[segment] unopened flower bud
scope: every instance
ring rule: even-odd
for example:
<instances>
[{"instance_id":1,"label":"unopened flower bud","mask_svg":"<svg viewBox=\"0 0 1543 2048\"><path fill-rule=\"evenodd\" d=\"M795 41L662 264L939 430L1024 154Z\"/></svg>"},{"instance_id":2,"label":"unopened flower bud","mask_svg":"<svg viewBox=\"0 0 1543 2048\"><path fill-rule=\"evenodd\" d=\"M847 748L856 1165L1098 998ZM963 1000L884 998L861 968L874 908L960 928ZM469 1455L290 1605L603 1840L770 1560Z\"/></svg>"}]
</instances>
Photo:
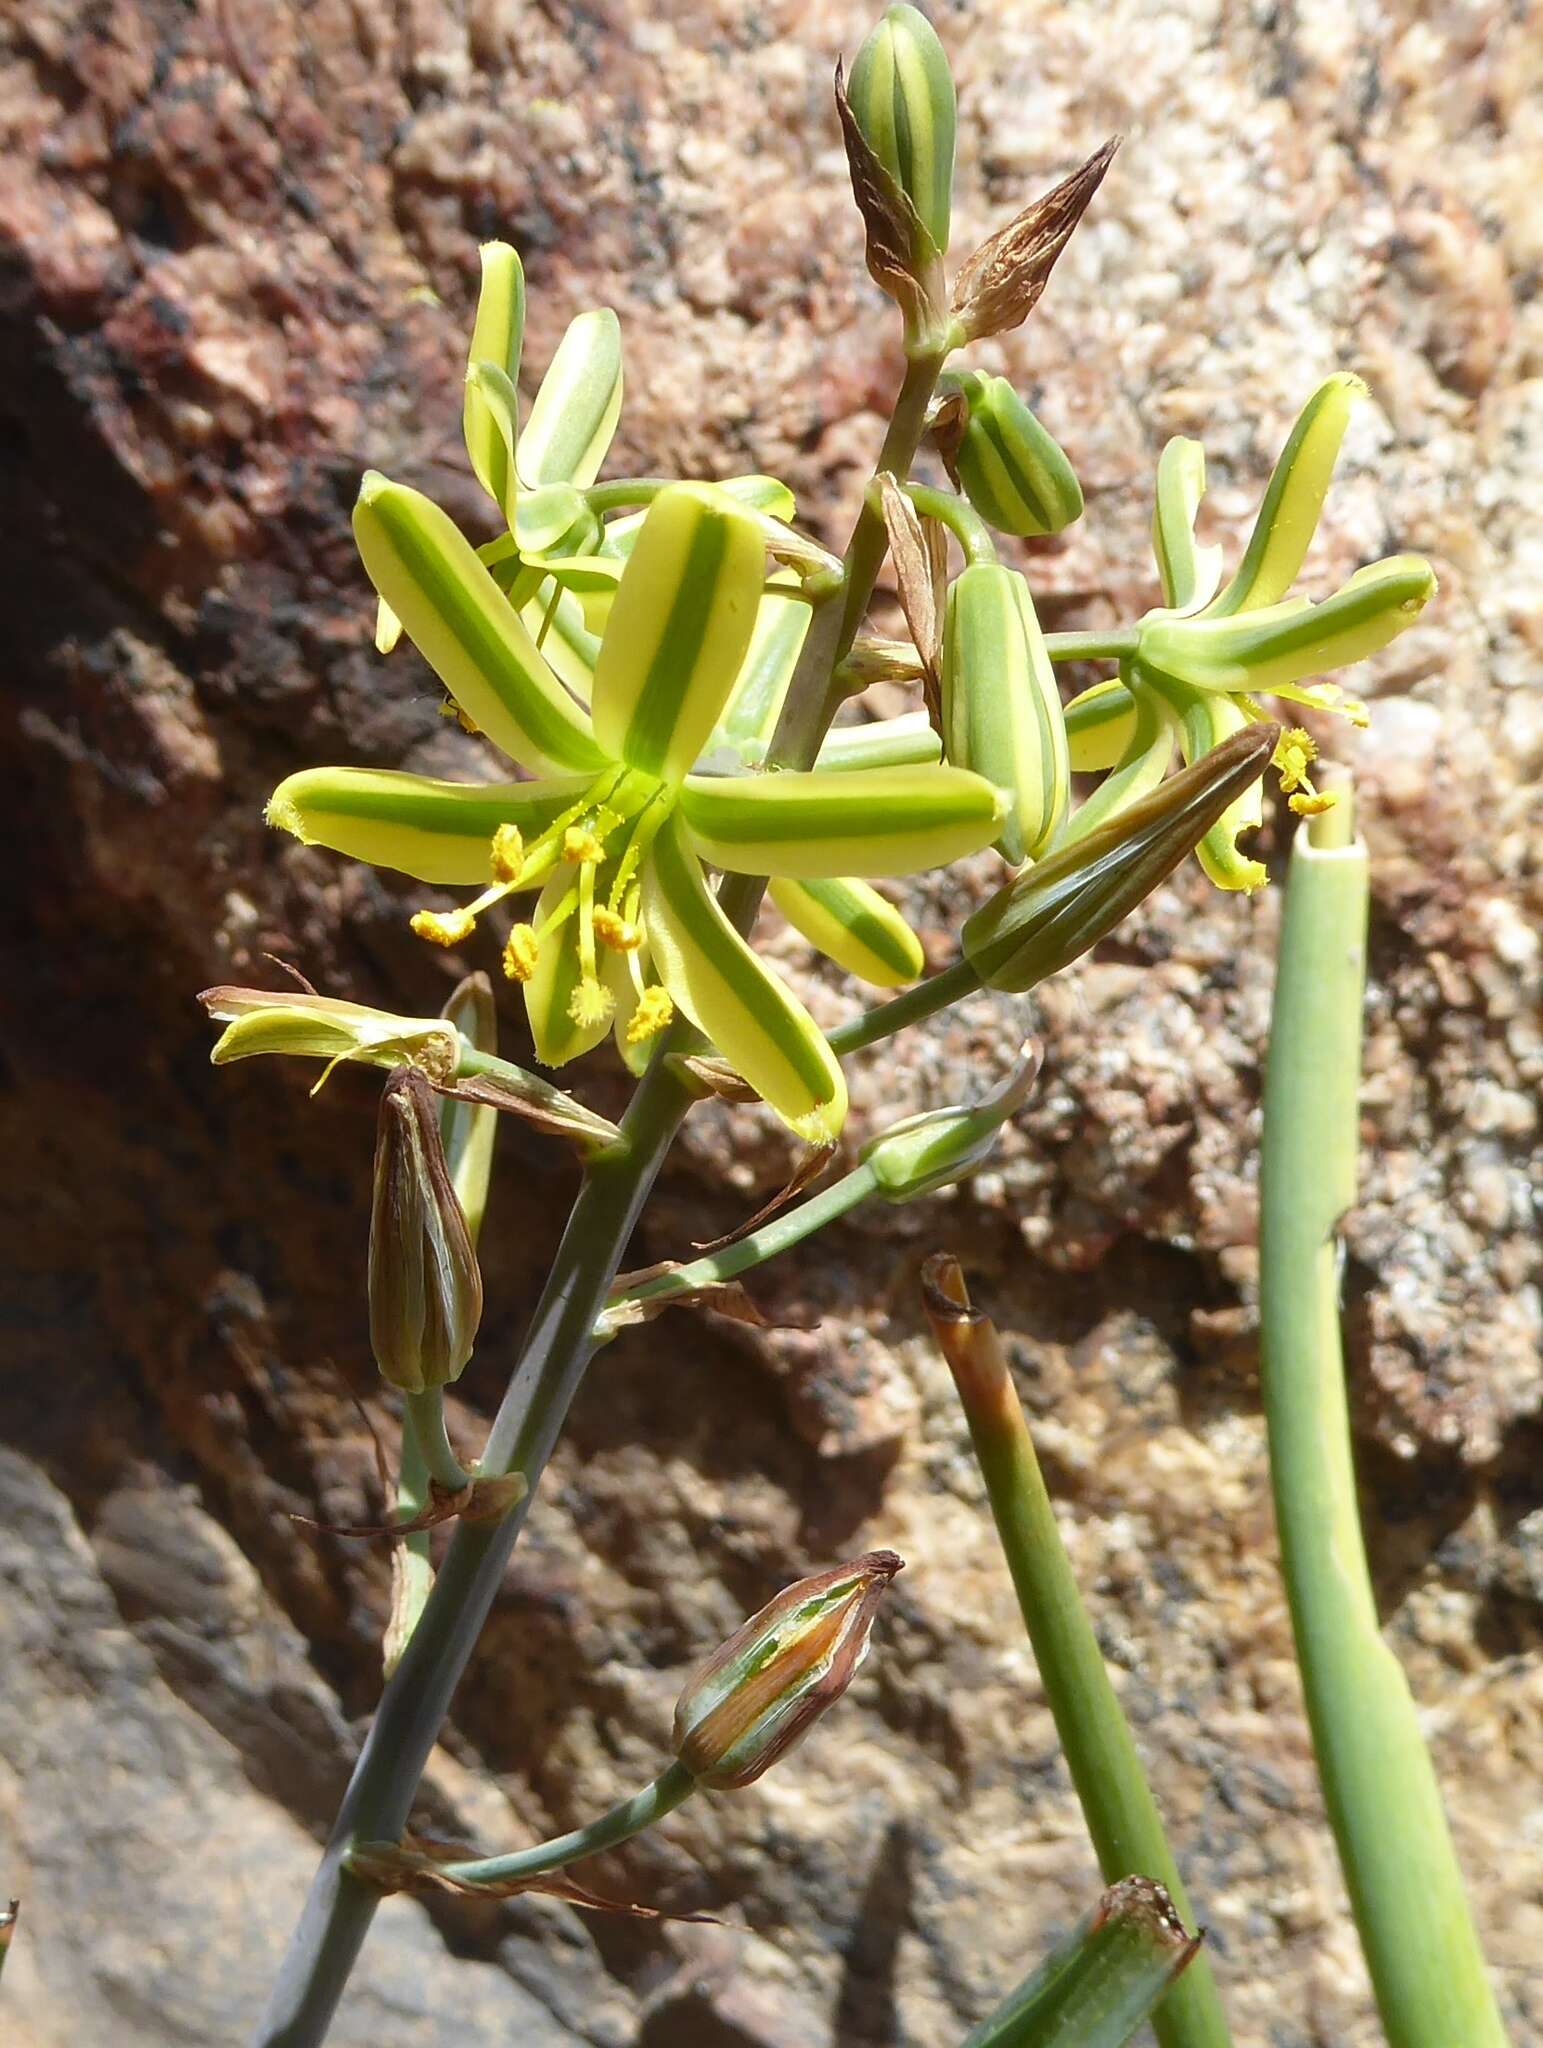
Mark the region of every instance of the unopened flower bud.
<instances>
[{"instance_id":1,"label":"unopened flower bud","mask_svg":"<svg viewBox=\"0 0 1543 2048\"><path fill-rule=\"evenodd\" d=\"M421 1074L405 1066L392 1073L383 1092L379 1114L368 1266L368 1286L371 1341L381 1376L404 1392L419 1393L455 1380L468 1362L482 1312L482 1282L467 1223L446 1162L437 1098Z\"/></svg>"},{"instance_id":2,"label":"unopened flower bud","mask_svg":"<svg viewBox=\"0 0 1543 2048\"><path fill-rule=\"evenodd\" d=\"M1084 504L1080 483L1065 453L1005 378L968 372L940 378L941 393L958 392L968 414L949 436L946 455L970 504L992 527L1018 537L1058 533L1081 516Z\"/></svg>"},{"instance_id":3,"label":"unopened flower bud","mask_svg":"<svg viewBox=\"0 0 1543 2048\"><path fill-rule=\"evenodd\" d=\"M943 641L942 698L945 748L949 761L976 772L1009 795L1012 804L997 845L1012 862L1036 857L1058 830L1069 799L1070 780L1064 718L1056 682L1025 578L1000 563L974 563L949 587Z\"/></svg>"},{"instance_id":4,"label":"unopened flower bud","mask_svg":"<svg viewBox=\"0 0 1543 2048\"><path fill-rule=\"evenodd\" d=\"M817 1718L843 1694L867 1652L879 1599L904 1562L892 1552L879 1551L793 1584L749 1620L691 1677L676 1706L673 1744L676 1757L705 1789L736 1789L754 1781L806 1734Z\"/></svg>"},{"instance_id":5,"label":"unopened flower bud","mask_svg":"<svg viewBox=\"0 0 1543 2048\"><path fill-rule=\"evenodd\" d=\"M1108 933L1180 864L1233 802L1260 777L1276 744L1280 728L1268 722L1251 722L1145 797L1014 879L966 922L961 936L964 953L988 987L1016 994L1027 990L1081 956Z\"/></svg>"},{"instance_id":6,"label":"unopened flower bud","mask_svg":"<svg viewBox=\"0 0 1543 2048\"><path fill-rule=\"evenodd\" d=\"M892 5L859 49L846 87L852 113L870 147L913 207L939 255L946 252L949 240L956 125L955 90L946 54L929 20L912 5Z\"/></svg>"},{"instance_id":7,"label":"unopened flower bud","mask_svg":"<svg viewBox=\"0 0 1543 2048\"><path fill-rule=\"evenodd\" d=\"M975 1172L992 1153L1003 1124L1026 1102L1040 1068L1039 1047L1027 1043L1016 1066L1006 1080L979 1105L926 1111L899 1121L863 1147L861 1157L877 1178L879 1195L893 1203L907 1202L931 1194Z\"/></svg>"}]
</instances>

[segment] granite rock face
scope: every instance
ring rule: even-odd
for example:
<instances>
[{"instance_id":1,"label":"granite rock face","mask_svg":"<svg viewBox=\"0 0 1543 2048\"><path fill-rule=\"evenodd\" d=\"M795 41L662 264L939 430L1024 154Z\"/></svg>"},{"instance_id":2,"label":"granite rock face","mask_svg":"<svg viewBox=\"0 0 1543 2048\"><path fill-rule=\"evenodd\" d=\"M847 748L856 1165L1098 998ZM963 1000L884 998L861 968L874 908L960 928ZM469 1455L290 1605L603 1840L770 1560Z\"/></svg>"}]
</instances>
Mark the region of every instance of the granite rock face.
<instances>
[{"instance_id":1,"label":"granite rock face","mask_svg":"<svg viewBox=\"0 0 1543 2048\"><path fill-rule=\"evenodd\" d=\"M268 835L261 800L284 772L334 758L476 776L488 768L411 655L377 660L347 512L366 463L427 488L470 524L482 516L459 446L459 377L479 239L508 235L527 259L533 367L585 304L622 312L630 385L614 469L782 473L823 536L845 533L899 370L893 325L863 276L828 81L867 23L858 7L405 5L45 0L0 24L0 578L8 623L4 1235L12 1272L0 1468L0 1887L27 1899L3 1994L24 2041L241 2042L377 1689L385 1559L292 1520L360 1521L378 1506L361 1292L374 1086L256 1065L213 1075L192 991L292 962L328 991L425 1010L454 966L410 939L398 886ZM738 1618L798 1571L880 1542L909 1558L854 1694L803 1751L749 1793L689 1806L595 1881L726 1925L641 1927L543 1905L390 1907L337 2039L439 2043L451 2011L474 2037L631 2048L852 2048L956 2039L1088 1899L1095 1877L944 1374L921 1334L915 1270L930 1249L957 1248L1008 1336L1075 1559L1206 1919L1241 2048L1368 2048L1377 2036L1310 1767L1268 1516L1254 1336L1254 1146L1277 901L1219 899L1192 870L1032 1004L983 999L855 1068L853 1131L986 1085L1027 1028L1045 1040L1045 1081L991 1173L959 1197L854 1219L754 1285L767 1309L819 1327L757 1333L682 1314L618 1341L586 1384L424 1793L427 1826L491 1845L572 1824L656 1768L680 1677ZM1383 1610L1426 1714L1479 1916L1518 2040L1543 2029L1543 1401L1536 1238L1543 626L1542 42L1527 11L1475 4L1220 9L1078 2L944 13L960 88L959 250L1117 129L1126 144L1030 326L981 359L1015 376L1078 463L1088 516L1023 556L1050 624L1114 622L1151 603L1148 493L1163 437L1199 433L1211 458L1211 536L1236 547L1296 404L1334 366L1370 383L1304 580L1311 590L1398 546L1433 557L1441 595L1364 679L1372 730L1320 736L1355 764L1375 866L1362 1203L1347 1221L1349 1333L1368 1527ZM541 1143L508 1133L490 1217L486 1338L452 1415L469 1448L509 1369L573 1176ZM778 1186L789 1150L760 1114L716 1104L696 1113L633 1253L638 1264L724 1229ZM937 961L1000 871L986 858L905 893ZM829 1022L854 998L788 934L767 929L774 953ZM619 1077L596 1061L592 1099L614 1108Z\"/></svg>"}]
</instances>

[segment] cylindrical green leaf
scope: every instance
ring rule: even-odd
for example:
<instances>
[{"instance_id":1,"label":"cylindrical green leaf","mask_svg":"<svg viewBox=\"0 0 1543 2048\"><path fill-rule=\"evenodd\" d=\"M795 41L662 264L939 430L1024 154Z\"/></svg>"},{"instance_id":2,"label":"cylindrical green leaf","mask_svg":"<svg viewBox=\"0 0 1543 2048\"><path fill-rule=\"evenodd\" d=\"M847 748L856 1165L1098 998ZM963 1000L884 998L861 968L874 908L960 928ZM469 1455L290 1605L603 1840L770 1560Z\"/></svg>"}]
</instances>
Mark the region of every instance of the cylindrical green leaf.
<instances>
[{"instance_id":1,"label":"cylindrical green leaf","mask_svg":"<svg viewBox=\"0 0 1543 2048\"><path fill-rule=\"evenodd\" d=\"M799 881L783 878L770 881L770 896L787 921L825 955L863 981L879 987L897 987L916 979L926 966L921 943L898 910L869 885L857 879L829 878Z\"/></svg>"},{"instance_id":2,"label":"cylindrical green leaf","mask_svg":"<svg viewBox=\"0 0 1543 2048\"><path fill-rule=\"evenodd\" d=\"M653 501L614 597L596 668L592 704L596 735L608 754L666 782L684 777L707 741L726 703L751 641L762 592L766 553L756 518L710 484L672 484Z\"/></svg>"},{"instance_id":3,"label":"cylindrical green leaf","mask_svg":"<svg viewBox=\"0 0 1543 2048\"><path fill-rule=\"evenodd\" d=\"M422 494L371 471L363 478L353 520L356 541L371 581L468 718L507 754L534 772L574 772L603 765L585 715L559 683L483 563L447 515Z\"/></svg>"},{"instance_id":4,"label":"cylindrical green leaf","mask_svg":"<svg viewBox=\"0 0 1543 2048\"><path fill-rule=\"evenodd\" d=\"M998 845L1014 862L1037 857L1057 831L1069 799L1069 767L1065 727L1058 690L1025 578L1000 564L979 563L968 566L949 588L943 643L943 722L948 759L981 775L1010 794L1011 805Z\"/></svg>"},{"instance_id":5,"label":"cylindrical green leaf","mask_svg":"<svg viewBox=\"0 0 1543 2048\"><path fill-rule=\"evenodd\" d=\"M969 372L940 378L940 388L960 391L968 405L968 421L952 456L962 488L975 511L997 530L1022 537L1057 533L1082 516L1083 494L1074 469L1059 445L1005 378Z\"/></svg>"},{"instance_id":6,"label":"cylindrical green leaf","mask_svg":"<svg viewBox=\"0 0 1543 2048\"><path fill-rule=\"evenodd\" d=\"M1165 444L1158 463L1152 533L1152 541L1167 608L1186 612L1210 601L1219 579L1222 557L1220 547L1197 548L1194 528L1205 487L1205 453L1199 441L1176 436Z\"/></svg>"},{"instance_id":7,"label":"cylindrical green leaf","mask_svg":"<svg viewBox=\"0 0 1543 2048\"><path fill-rule=\"evenodd\" d=\"M721 1055L793 1129L813 1143L833 1143L845 1118L848 1094L841 1070L812 1017L732 927L706 883L698 860L677 819L672 819L659 831L643 869L642 914L654 968L675 1004L713 1041Z\"/></svg>"},{"instance_id":8,"label":"cylindrical green leaf","mask_svg":"<svg viewBox=\"0 0 1543 2048\"><path fill-rule=\"evenodd\" d=\"M990 783L964 769L940 766L873 770L789 772L730 778L691 776L681 791L681 814L700 855L726 871L802 879L851 875L863 877L898 876L941 865L981 849L999 834L1006 811L1005 798Z\"/></svg>"},{"instance_id":9,"label":"cylindrical green leaf","mask_svg":"<svg viewBox=\"0 0 1543 2048\"><path fill-rule=\"evenodd\" d=\"M956 130L955 90L946 54L931 24L914 6L892 5L858 50L847 85L848 102L864 138L910 201L940 255L948 249Z\"/></svg>"},{"instance_id":10,"label":"cylindrical green leaf","mask_svg":"<svg viewBox=\"0 0 1543 2048\"><path fill-rule=\"evenodd\" d=\"M463 414L464 438L474 473L511 523L515 484L512 463L518 425L517 396L503 418L496 417L472 374L478 364L492 365L507 380L511 394L518 377L525 315L525 285L519 254L508 244L493 241L480 248L481 284L468 358L468 377Z\"/></svg>"},{"instance_id":11,"label":"cylindrical green leaf","mask_svg":"<svg viewBox=\"0 0 1543 2048\"><path fill-rule=\"evenodd\" d=\"M501 825L515 824L527 841L534 839L583 796L592 778L580 777L518 783L455 784L398 771L327 767L298 772L281 783L267 803L267 822L310 845L321 845L369 864L394 869L428 883L457 886L488 882L492 838Z\"/></svg>"},{"instance_id":12,"label":"cylindrical green leaf","mask_svg":"<svg viewBox=\"0 0 1543 2048\"><path fill-rule=\"evenodd\" d=\"M1189 854L1231 801L1260 777L1279 728L1254 724L1079 841L1021 873L966 922L962 934L963 953L987 986L1019 994L1074 961L1105 936Z\"/></svg>"},{"instance_id":13,"label":"cylindrical green leaf","mask_svg":"<svg viewBox=\"0 0 1543 2048\"><path fill-rule=\"evenodd\" d=\"M1322 383L1298 417L1272 475L1241 566L1210 608L1214 616L1226 616L1273 605L1286 595L1298 574L1315 531L1350 413L1357 399L1365 395L1365 384L1351 373L1338 373Z\"/></svg>"},{"instance_id":14,"label":"cylindrical green leaf","mask_svg":"<svg viewBox=\"0 0 1543 2048\"><path fill-rule=\"evenodd\" d=\"M583 490L594 482L610 445L620 415L623 393L621 334L617 315L609 307L580 314L570 324L540 386L518 448L519 481L528 488L566 482Z\"/></svg>"}]
</instances>

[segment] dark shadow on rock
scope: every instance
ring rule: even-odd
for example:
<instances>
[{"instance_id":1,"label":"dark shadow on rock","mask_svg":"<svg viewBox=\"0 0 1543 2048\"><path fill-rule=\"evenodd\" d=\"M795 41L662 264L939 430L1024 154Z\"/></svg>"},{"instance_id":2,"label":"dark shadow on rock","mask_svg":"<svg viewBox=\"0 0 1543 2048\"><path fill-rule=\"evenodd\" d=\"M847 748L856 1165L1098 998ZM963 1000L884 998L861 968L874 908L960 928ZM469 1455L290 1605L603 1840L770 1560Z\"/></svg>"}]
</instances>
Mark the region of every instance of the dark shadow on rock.
<instances>
[{"instance_id":1,"label":"dark shadow on rock","mask_svg":"<svg viewBox=\"0 0 1543 2048\"><path fill-rule=\"evenodd\" d=\"M832 2038L846 2048L893 2048L900 2038L896 1977L900 1938L910 1922L914 1890L911 1837L906 1826L898 1821L886 1828L872 1866L845 1950L843 1973L832 2025Z\"/></svg>"}]
</instances>

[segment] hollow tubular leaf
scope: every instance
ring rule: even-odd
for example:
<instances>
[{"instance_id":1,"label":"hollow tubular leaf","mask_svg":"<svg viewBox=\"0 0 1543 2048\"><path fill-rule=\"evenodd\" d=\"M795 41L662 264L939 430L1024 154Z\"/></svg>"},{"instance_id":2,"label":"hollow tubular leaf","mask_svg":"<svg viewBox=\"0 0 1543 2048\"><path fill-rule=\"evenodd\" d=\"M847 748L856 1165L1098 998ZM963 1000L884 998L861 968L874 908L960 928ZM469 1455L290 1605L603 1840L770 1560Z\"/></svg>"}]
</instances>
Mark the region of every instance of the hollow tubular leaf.
<instances>
[{"instance_id":1,"label":"hollow tubular leaf","mask_svg":"<svg viewBox=\"0 0 1543 2048\"><path fill-rule=\"evenodd\" d=\"M592 701L596 735L609 755L661 780L677 781L688 772L721 715L750 645L762 592L765 561L764 543L754 517L712 485L672 484L653 501L615 594L596 667Z\"/></svg>"},{"instance_id":2,"label":"hollow tubular leaf","mask_svg":"<svg viewBox=\"0 0 1543 2048\"><path fill-rule=\"evenodd\" d=\"M924 970L925 959L919 939L896 908L863 881L845 878L820 878L808 880L774 879L770 884L771 898L788 922L824 954L859 979L878 987L898 987L916 979Z\"/></svg>"},{"instance_id":3,"label":"hollow tubular leaf","mask_svg":"<svg viewBox=\"0 0 1543 2048\"><path fill-rule=\"evenodd\" d=\"M604 307L581 314L571 322L540 385L518 449L519 482L529 488L564 482L583 490L594 482L610 445L619 418L623 395L621 332L617 315Z\"/></svg>"},{"instance_id":4,"label":"hollow tubular leaf","mask_svg":"<svg viewBox=\"0 0 1543 2048\"><path fill-rule=\"evenodd\" d=\"M830 1143L840 1134L848 1096L842 1070L807 1012L737 933L708 889L699 862L676 818L659 831L643 873L642 910L656 973L678 1007L711 1039L722 1055L773 1109L810 1142Z\"/></svg>"},{"instance_id":5,"label":"hollow tubular leaf","mask_svg":"<svg viewBox=\"0 0 1543 2048\"><path fill-rule=\"evenodd\" d=\"M689 777L683 787L679 811L700 855L725 871L802 879L852 875L863 877L898 876L941 865L982 848L996 838L1006 814L1006 798L989 783L961 768L938 767L792 772L737 778Z\"/></svg>"},{"instance_id":6,"label":"hollow tubular leaf","mask_svg":"<svg viewBox=\"0 0 1543 2048\"><path fill-rule=\"evenodd\" d=\"M583 713L559 683L487 569L447 515L422 494L371 471L363 479L352 523L368 576L461 709L505 753L532 771L560 773L596 769L603 764Z\"/></svg>"}]
</instances>

